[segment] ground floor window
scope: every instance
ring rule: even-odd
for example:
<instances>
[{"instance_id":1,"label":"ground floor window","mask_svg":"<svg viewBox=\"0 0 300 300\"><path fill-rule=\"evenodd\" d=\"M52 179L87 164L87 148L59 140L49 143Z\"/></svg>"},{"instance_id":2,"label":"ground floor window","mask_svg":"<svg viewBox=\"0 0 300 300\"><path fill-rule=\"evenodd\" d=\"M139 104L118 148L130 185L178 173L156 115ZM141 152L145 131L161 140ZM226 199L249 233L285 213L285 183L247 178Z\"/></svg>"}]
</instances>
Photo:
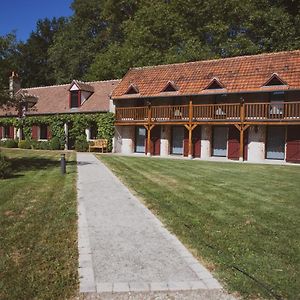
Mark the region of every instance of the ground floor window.
<instances>
[{"instance_id":1,"label":"ground floor window","mask_svg":"<svg viewBox=\"0 0 300 300\"><path fill-rule=\"evenodd\" d=\"M46 140L48 136L48 126L44 124L40 125L39 139L43 139Z\"/></svg>"},{"instance_id":2,"label":"ground floor window","mask_svg":"<svg viewBox=\"0 0 300 300\"><path fill-rule=\"evenodd\" d=\"M227 153L227 147L228 133L228 129L227 127L217 126L213 128L213 141L212 154L213 156L226 157Z\"/></svg>"},{"instance_id":3,"label":"ground floor window","mask_svg":"<svg viewBox=\"0 0 300 300\"><path fill-rule=\"evenodd\" d=\"M10 126L4 126L3 129L3 137L6 138L10 138Z\"/></svg>"},{"instance_id":4,"label":"ground floor window","mask_svg":"<svg viewBox=\"0 0 300 300\"><path fill-rule=\"evenodd\" d=\"M172 154L183 155L183 150L184 132L184 127L182 126L176 126L172 127L172 141L171 152Z\"/></svg>"},{"instance_id":5,"label":"ground floor window","mask_svg":"<svg viewBox=\"0 0 300 300\"><path fill-rule=\"evenodd\" d=\"M284 160L285 156L285 127L275 126L270 126L268 127L267 128L267 132L266 153L266 158L269 159L273 159Z\"/></svg>"},{"instance_id":6,"label":"ground floor window","mask_svg":"<svg viewBox=\"0 0 300 300\"><path fill-rule=\"evenodd\" d=\"M90 128L90 139L97 139L97 135L98 131L97 124L92 124Z\"/></svg>"},{"instance_id":7,"label":"ground floor window","mask_svg":"<svg viewBox=\"0 0 300 300\"><path fill-rule=\"evenodd\" d=\"M135 138L135 152L140 153L145 153L145 146L146 132L146 128L144 127L136 127Z\"/></svg>"}]
</instances>

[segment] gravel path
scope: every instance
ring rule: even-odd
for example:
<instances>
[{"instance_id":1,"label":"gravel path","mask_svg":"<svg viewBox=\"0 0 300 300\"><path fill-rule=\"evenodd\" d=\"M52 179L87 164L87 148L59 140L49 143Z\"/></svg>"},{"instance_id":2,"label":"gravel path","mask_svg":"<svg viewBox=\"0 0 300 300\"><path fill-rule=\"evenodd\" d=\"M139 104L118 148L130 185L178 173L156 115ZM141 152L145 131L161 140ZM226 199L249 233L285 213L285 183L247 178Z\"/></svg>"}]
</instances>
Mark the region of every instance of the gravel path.
<instances>
[{"instance_id":1,"label":"gravel path","mask_svg":"<svg viewBox=\"0 0 300 300\"><path fill-rule=\"evenodd\" d=\"M79 260L80 292L85 294L84 299L229 299L218 282L207 269L203 267L179 241L175 236L165 229L161 223L105 166L90 153L77 153L78 167L78 183L79 245ZM181 297L177 298L179 293L174 291L181 291ZM198 298L193 296L198 294Z\"/></svg>"}]
</instances>

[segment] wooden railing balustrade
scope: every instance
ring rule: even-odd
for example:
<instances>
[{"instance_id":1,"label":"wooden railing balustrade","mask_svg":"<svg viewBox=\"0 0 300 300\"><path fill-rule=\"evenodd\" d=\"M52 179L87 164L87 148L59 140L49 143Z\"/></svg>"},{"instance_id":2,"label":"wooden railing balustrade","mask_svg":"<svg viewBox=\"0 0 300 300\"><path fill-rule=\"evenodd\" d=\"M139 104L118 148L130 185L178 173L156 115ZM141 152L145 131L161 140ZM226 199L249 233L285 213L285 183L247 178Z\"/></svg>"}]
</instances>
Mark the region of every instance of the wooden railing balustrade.
<instances>
[{"instance_id":1,"label":"wooden railing balustrade","mask_svg":"<svg viewBox=\"0 0 300 300\"><path fill-rule=\"evenodd\" d=\"M119 123L131 123L138 122L145 123L184 122L182 123L191 122L195 123L200 122L228 122L240 122L244 123L284 121L287 122L292 121L296 121L300 122L300 102L271 102L267 103L243 103L209 104L172 105L158 106L128 107L116 108L116 121Z\"/></svg>"}]
</instances>

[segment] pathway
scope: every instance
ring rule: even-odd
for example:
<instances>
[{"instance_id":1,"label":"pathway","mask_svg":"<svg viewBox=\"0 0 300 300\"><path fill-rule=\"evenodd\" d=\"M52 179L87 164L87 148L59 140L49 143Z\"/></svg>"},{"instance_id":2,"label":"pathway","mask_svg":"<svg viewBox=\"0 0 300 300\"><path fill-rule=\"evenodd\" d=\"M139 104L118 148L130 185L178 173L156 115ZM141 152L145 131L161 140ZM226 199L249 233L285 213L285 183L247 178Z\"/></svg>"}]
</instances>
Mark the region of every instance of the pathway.
<instances>
[{"instance_id":1,"label":"pathway","mask_svg":"<svg viewBox=\"0 0 300 300\"><path fill-rule=\"evenodd\" d=\"M210 298L215 294L224 295L220 285L207 269L202 266L179 241L176 237L166 230L162 224L114 175L110 170L90 153L77 153L78 167L78 203L79 225L79 260L80 292L87 293L145 292L164 291L191 291L200 290L207 296L204 298L218 299L222 298Z\"/></svg>"}]
</instances>

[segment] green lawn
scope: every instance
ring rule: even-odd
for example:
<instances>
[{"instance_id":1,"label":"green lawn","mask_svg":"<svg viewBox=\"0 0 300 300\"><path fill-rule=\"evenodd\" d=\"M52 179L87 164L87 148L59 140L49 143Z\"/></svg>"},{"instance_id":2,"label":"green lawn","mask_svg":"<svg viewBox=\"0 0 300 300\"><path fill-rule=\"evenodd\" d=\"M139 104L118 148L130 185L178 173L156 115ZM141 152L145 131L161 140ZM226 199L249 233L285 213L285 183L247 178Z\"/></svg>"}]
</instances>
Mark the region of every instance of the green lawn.
<instances>
[{"instance_id":1,"label":"green lawn","mask_svg":"<svg viewBox=\"0 0 300 300\"><path fill-rule=\"evenodd\" d=\"M245 297L274 298L296 299L300 298L300 185L300 166L281 166L210 162L164 159L124 157L108 155L103 155L99 158L106 164L141 198L146 202L147 206L159 216L171 231L175 233L216 276L228 290L238 292Z\"/></svg>"},{"instance_id":2,"label":"green lawn","mask_svg":"<svg viewBox=\"0 0 300 300\"><path fill-rule=\"evenodd\" d=\"M75 187L76 173L75 154L67 153L68 164L66 176L60 175L59 152L53 151L1 150L11 158L15 172L11 178L0 181L0 299L67 299L76 295L78 288L77 261L78 263L77 236L76 191Z\"/></svg>"}]
</instances>

